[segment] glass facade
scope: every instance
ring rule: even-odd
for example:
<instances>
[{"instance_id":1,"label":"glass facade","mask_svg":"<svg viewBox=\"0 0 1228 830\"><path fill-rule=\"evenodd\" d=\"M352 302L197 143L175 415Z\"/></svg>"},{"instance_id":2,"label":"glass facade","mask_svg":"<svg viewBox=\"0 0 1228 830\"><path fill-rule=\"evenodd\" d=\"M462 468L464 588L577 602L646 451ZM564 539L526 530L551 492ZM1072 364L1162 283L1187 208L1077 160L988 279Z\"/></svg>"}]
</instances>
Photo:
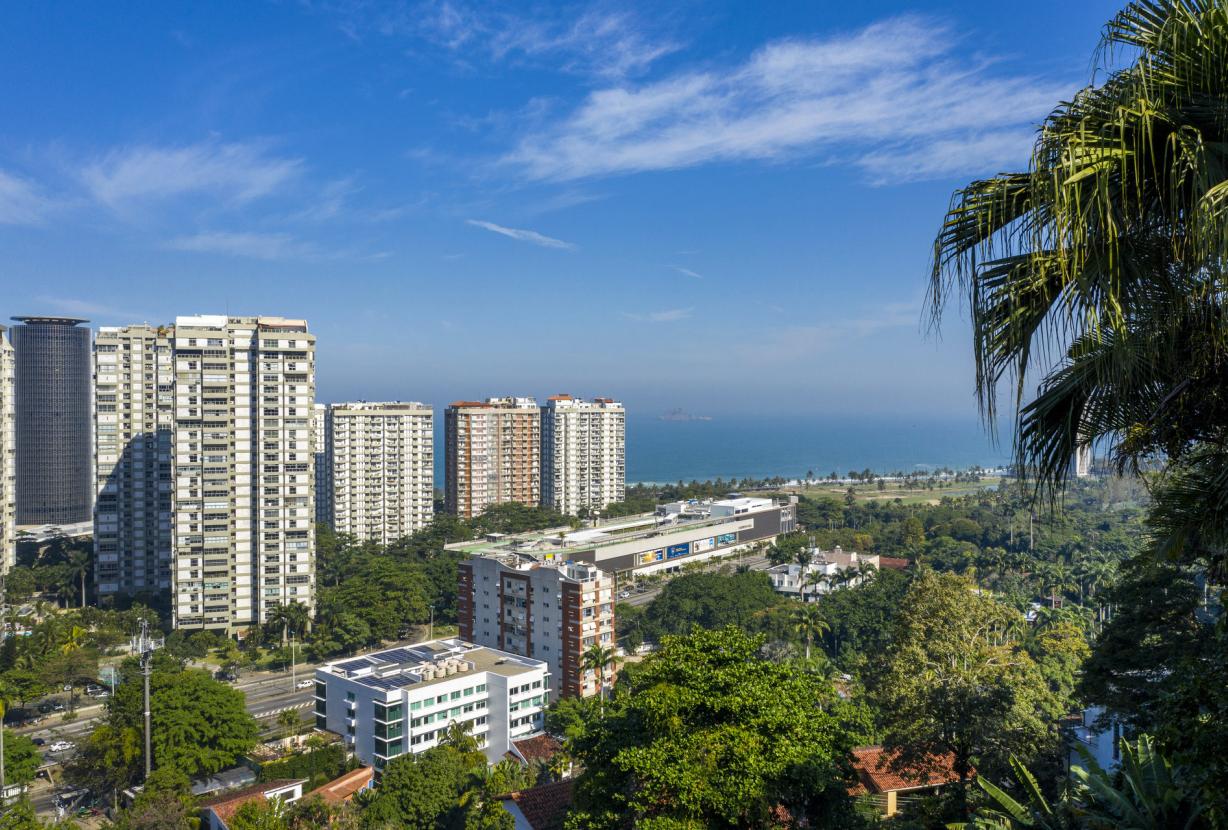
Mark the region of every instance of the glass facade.
<instances>
[{"instance_id":1,"label":"glass facade","mask_svg":"<svg viewBox=\"0 0 1228 830\"><path fill-rule=\"evenodd\" d=\"M16 521L20 525L61 525L92 521L94 488L92 448L91 331L79 325L88 321L74 318L16 317L23 325L12 327L11 336L15 352Z\"/></svg>"}]
</instances>

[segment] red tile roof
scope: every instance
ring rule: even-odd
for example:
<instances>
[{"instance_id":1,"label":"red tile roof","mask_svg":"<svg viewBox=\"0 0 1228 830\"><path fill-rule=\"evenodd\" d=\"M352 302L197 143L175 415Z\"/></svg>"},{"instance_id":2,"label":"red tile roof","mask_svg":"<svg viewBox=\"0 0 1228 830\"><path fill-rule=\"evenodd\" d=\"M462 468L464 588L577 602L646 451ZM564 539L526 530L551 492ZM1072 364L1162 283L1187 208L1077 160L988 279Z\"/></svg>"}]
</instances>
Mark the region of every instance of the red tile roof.
<instances>
[{"instance_id":1,"label":"red tile roof","mask_svg":"<svg viewBox=\"0 0 1228 830\"><path fill-rule=\"evenodd\" d=\"M317 795L330 804L338 804L349 801L356 793L369 786L373 779L373 771L371 767L358 767L310 792L308 795Z\"/></svg>"},{"instance_id":2,"label":"red tile roof","mask_svg":"<svg viewBox=\"0 0 1228 830\"><path fill-rule=\"evenodd\" d=\"M880 556L879 561L880 567L898 570L905 570L911 564L909 559Z\"/></svg>"},{"instance_id":3,"label":"red tile roof","mask_svg":"<svg viewBox=\"0 0 1228 830\"><path fill-rule=\"evenodd\" d=\"M545 733L528 738L512 742L516 751L525 762L530 763L537 761L547 761L562 749L562 744L555 738Z\"/></svg>"},{"instance_id":4,"label":"red tile roof","mask_svg":"<svg viewBox=\"0 0 1228 830\"><path fill-rule=\"evenodd\" d=\"M254 784L244 788L215 796L200 803L201 809L209 809L217 815L223 823L227 824L241 806L249 802L266 800L266 793L288 788L296 784L306 783L306 779L279 779Z\"/></svg>"},{"instance_id":5,"label":"red tile roof","mask_svg":"<svg viewBox=\"0 0 1228 830\"><path fill-rule=\"evenodd\" d=\"M935 758L928 769L894 771L891 765L893 758L879 745L856 748L852 751L854 768L859 778L859 785L850 788L850 793L857 794L862 792L879 793L909 790L952 783L960 779L953 769L954 757L951 753Z\"/></svg>"},{"instance_id":6,"label":"red tile roof","mask_svg":"<svg viewBox=\"0 0 1228 830\"><path fill-rule=\"evenodd\" d=\"M516 805L533 830L561 830L573 797L574 780L569 779L558 782L544 785L519 792L515 792L503 797Z\"/></svg>"}]
</instances>

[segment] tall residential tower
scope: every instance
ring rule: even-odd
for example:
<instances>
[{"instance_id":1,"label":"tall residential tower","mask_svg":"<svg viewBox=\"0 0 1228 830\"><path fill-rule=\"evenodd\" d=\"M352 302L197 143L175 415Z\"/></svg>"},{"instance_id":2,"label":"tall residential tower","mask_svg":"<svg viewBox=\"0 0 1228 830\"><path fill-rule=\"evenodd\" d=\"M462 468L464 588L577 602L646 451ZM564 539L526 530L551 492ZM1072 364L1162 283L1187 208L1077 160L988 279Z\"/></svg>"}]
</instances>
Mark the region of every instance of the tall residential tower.
<instances>
[{"instance_id":1,"label":"tall residential tower","mask_svg":"<svg viewBox=\"0 0 1228 830\"><path fill-rule=\"evenodd\" d=\"M328 419L328 405L317 403L312 408L311 430L313 443L315 500L315 524L334 527L332 463L328 455L331 442Z\"/></svg>"},{"instance_id":2,"label":"tall residential tower","mask_svg":"<svg viewBox=\"0 0 1228 830\"><path fill-rule=\"evenodd\" d=\"M299 602L313 608L314 568L314 459L310 424L314 399L315 340L305 321L271 317L194 316L177 318L173 339L175 384L172 518L174 614L176 627L233 630L265 623L276 605Z\"/></svg>"},{"instance_id":3,"label":"tall residential tower","mask_svg":"<svg viewBox=\"0 0 1228 830\"><path fill-rule=\"evenodd\" d=\"M446 487L445 502L447 511L466 518L479 515L489 506L510 501L534 506L540 503L541 491L540 441L541 437L540 411L534 398L491 398L484 402L455 402L445 412Z\"/></svg>"},{"instance_id":4,"label":"tall residential tower","mask_svg":"<svg viewBox=\"0 0 1228 830\"><path fill-rule=\"evenodd\" d=\"M171 587L171 463L174 404L174 376L169 328L144 325L100 328L94 346L96 504L94 518L95 576L99 598L169 591Z\"/></svg>"},{"instance_id":5,"label":"tall residential tower","mask_svg":"<svg viewBox=\"0 0 1228 830\"><path fill-rule=\"evenodd\" d=\"M15 455L14 432L14 351L5 333L5 327L0 325L0 571L7 571L15 562Z\"/></svg>"},{"instance_id":6,"label":"tall residential tower","mask_svg":"<svg viewBox=\"0 0 1228 830\"><path fill-rule=\"evenodd\" d=\"M622 404L605 397L585 401L566 394L550 397L542 411L542 477L542 504L569 515L577 515L582 511L597 513L608 505L625 500L625 412Z\"/></svg>"},{"instance_id":7,"label":"tall residential tower","mask_svg":"<svg viewBox=\"0 0 1228 830\"><path fill-rule=\"evenodd\" d=\"M18 525L64 525L91 522L94 486L92 462L91 330L80 325L88 320L64 317L25 316L12 318L24 324L10 329L15 358L16 520Z\"/></svg>"},{"instance_id":8,"label":"tall residential tower","mask_svg":"<svg viewBox=\"0 0 1228 830\"><path fill-rule=\"evenodd\" d=\"M338 532L352 534L360 539L386 545L426 527L433 517L433 410L422 403L376 403L358 402L332 404L328 410L328 431L331 436L328 461L332 472L334 529Z\"/></svg>"}]
</instances>

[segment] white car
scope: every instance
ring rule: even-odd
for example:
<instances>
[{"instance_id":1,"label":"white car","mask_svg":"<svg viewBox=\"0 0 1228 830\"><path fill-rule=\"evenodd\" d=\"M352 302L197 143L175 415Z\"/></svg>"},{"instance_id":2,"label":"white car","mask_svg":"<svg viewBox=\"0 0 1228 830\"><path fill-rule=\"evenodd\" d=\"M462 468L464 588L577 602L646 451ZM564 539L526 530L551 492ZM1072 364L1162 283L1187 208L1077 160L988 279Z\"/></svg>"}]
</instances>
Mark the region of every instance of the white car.
<instances>
[{"instance_id":1,"label":"white car","mask_svg":"<svg viewBox=\"0 0 1228 830\"><path fill-rule=\"evenodd\" d=\"M306 679L299 681L296 685L296 689L304 689L309 688L314 686L314 680L310 679Z\"/></svg>"},{"instance_id":2,"label":"white car","mask_svg":"<svg viewBox=\"0 0 1228 830\"><path fill-rule=\"evenodd\" d=\"M75 744L68 741L61 740L53 743L48 747L50 752L64 752L69 751L75 748Z\"/></svg>"},{"instance_id":3,"label":"white car","mask_svg":"<svg viewBox=\"0 0 1228 830\"><path fill-rule=\"evenodd\" d=\"M618 599L627 599L631 597L631 592L624 590L618 594Z\"/></svg>"}]
</instances>

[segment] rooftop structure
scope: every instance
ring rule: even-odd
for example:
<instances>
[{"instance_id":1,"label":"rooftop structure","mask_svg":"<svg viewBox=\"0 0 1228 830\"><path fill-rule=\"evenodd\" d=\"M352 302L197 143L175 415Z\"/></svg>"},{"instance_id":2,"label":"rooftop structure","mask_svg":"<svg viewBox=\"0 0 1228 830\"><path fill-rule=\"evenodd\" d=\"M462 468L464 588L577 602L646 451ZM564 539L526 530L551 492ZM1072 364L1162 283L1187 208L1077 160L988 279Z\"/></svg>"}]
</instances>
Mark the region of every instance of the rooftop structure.
<instances>
[{"instance_id":1,"label":"rooftop structure","mask_svg":"<svg viewBox=\"0 0 1228 830\"><path fill-rule=\"evenodd\" d=\"M726 555L753 543L770 541L780 534L793 531L796 526L795 503L780 503L764 498L739 498L718 500L695 500L662 505L653 513L594 523L591 527L577 531L557 530L520 534L477 543L461 543L449 547L482 556L514 556L534 562L574 562L594 565L604 573L622 578L675 569L686 563Z\"/></svg>"},{"instance_id":2,"label":"rooftop structure","mask_svg":"<svg viewBox=\"0 0 1228 830\"><path fill-rule=\"evenodd\" d=\"M943 786L960 781L953 768L954 757L949 753L943 756L932 758L925 768L899 769L895 762L896 758L878 745L855 748L852 752L852 764L859 782L850 788L850 795L868 797L875 802L884 817L892 817L899 811L909 797L934 792Z\"/></svg>"},{"instance_id":3,"label":"rooftop structure","mask_svg":"<svg viewBox=\"0 0 1228 830\"><path fill-rule=\"evenodd\" d=\"M837 545L832 551L824 551L816 548L811 550L812 560L804 566L798 563L786 563L769 568L767 572L774 589L779 593L795 596L807 600L817 600L819 596L841 586L852 586L860 583L866 571L882 567L879 555L845 552Z\"/></svg>"}]
</instances>

